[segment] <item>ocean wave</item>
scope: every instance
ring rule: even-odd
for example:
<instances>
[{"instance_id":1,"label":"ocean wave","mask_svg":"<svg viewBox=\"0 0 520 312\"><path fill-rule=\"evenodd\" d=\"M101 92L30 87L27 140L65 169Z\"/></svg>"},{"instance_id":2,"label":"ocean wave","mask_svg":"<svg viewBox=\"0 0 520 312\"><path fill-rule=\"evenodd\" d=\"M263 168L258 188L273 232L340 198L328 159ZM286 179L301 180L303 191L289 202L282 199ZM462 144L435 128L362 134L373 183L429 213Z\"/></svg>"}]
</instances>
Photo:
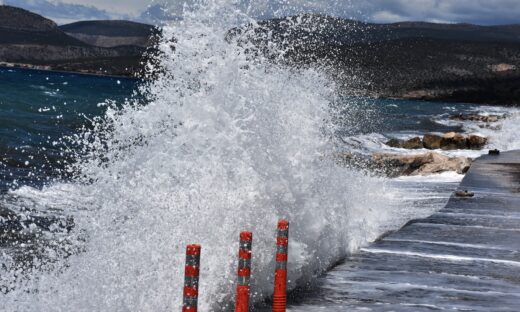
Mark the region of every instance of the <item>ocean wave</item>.
<instances>
[{"instance_id":1,"label":"ocean wave","mask_svg":"<svg viewBox=\"0 0 520 312\"><path fill-rule=\"evenodd\" d=\"M75 226L66 241L81 247L81 251L64 258L52 258L52 248L45 254L53 260L26 278L20 278L15 269L2 274L2 282L12 286L10 292L1 299L4 307L21 311L168 311L179 307L182 297L185 244L199 243L203 244L199 308L204 311L229 309L233 299L238 232L246 228L254 232L252 299L256 303L272 293L274 258L274 229L278 218L288 218L291 223L289 269L289 288L314 282L318 275L349 253L375 239L395 223L396 210L405 210L401 205L389 206L389 202L400 198L399 191L384 179L365 176L361 173L337 166L331 156L337 151L330 103L337 101L334 84L319 70L311 69L296 70L273 64L259 57L252 59L247 43L236 44L225 39L228 30L234 26L255 21L235 8L233 1L211 1L197 10L185 13L184 22L165 27L158 60L161 74L141 90L149 97L144 105L138 100L128 102L123 108L110 107L104 117L95 120L91 130L75 137L73 141L80 149L74 182L49 186L40 191L25 187L9 194L45 207L51 205L73 217Z\"/></svg>"}]
</instances>

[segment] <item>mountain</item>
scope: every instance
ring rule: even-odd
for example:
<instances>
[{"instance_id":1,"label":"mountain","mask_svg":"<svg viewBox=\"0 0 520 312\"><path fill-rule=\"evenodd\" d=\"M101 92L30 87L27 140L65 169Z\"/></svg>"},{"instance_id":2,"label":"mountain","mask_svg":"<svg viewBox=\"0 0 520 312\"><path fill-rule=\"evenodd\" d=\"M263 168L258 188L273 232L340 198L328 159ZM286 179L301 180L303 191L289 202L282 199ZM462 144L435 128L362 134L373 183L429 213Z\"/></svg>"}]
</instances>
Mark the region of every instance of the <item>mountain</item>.
<instances>
[{"instance_id":1,"label":"mountain","mask_svg":"<svg viewBox=\"0 0 520 312\"><path fill-rule=\"evenodd\" d=\"M25 10L7 6L0 6L0 44L47 44L57 46L65 46L69 45L82 46L86 46L83 42L68 36L58 28L58 26L52 21L43 17Z\"/></svg>"},{"instance_id":2,"label":"mountain","mask_svg":"<svg viewBox=\"0 0 520 312\"><path fill-rule=\"evenodd\" d=\"M260 21L256 27L246 26L229 30L227 40L243 44L250 41L257 47L256 51L248 44L248 52L264 55L274 61L297 67L318 66L324 68L337 83L340 92L349 95L496 104L520 104L520 25L484 26L465 24L440 24L420 22L405 22L390 24L374 24L321 15L304 14L285 18ZM143 54L153 46L159 30L149 25L125 21L88 21L59 26L52 21L28 11L8 6L0 6L0 63L15 63L24 66L35 66L51 69L115 75L134 75L142 70ZM278 45L280 49L273 49L271 45ZM282 56L277 51L284 51Z\"/></svg>"},{"instance_id":3,"label":"mountain","mask_svg":"<svg viewBox=\"0 0 520 312\"><path fill-rule=\"evenodd\" d=\"M82 21L58 27L68 35L82 41L95 46L108 47L131 45L143 47L148 47L151 43L151 38L158 33L156 27L150 25L127 21L105 20L101 21Z\"/></svg>"},{"instance_id":4,"label":"mountain","mask_svg":"<svg viewBox=\"0 0 520 312\"><path fill-rule=\"evenodd\" d=\"M30 12L26 10L4 5L0 7L0 28L5 29L9 29L19 31L34 31L41 32L52 31L57 29L57 25L52 21L36 14Z\"/></svg>"},{"instance_id":5,"label":"mountain","mask_svg":"<svg viewBox=\"0 0 520 312\"><path fill-rule=\"evenodd\" d=\"M140 71L142 56L146 50L153 27L148 25L129 22L88 22L71 24L59 27L52 21L41 16L19 8L4 5L0 5L0 62L9 65L15 64L19 66L91 73L130 76ZM84 33L91 36L86 39L80 35ZM72 36L66 32L72 32Z\"/></svg>"},{"instance_id":6,"label":"mountain","mask_svg":"<svg viewBox=\"0 0 520 312\"><path fill-rule=\"evenodd\" d=\"M249 27L231 30L228 37L240 41L252 41L258 48L258 53L262 53L279 62L279 56L268 54L278 49L271 49L267 45L278 44L285 52L282 61L295 66L311 66L318 65L325 68L339 84L340 90L343 94L415 99L497 104L520 104L520 25L492 26L483 26L464 24L438 24L418 22L387 24L371 24L327 16L306 14L282 19L265 20L259 23L260 27L253 30Z\"/></svg>"}]
</instances>

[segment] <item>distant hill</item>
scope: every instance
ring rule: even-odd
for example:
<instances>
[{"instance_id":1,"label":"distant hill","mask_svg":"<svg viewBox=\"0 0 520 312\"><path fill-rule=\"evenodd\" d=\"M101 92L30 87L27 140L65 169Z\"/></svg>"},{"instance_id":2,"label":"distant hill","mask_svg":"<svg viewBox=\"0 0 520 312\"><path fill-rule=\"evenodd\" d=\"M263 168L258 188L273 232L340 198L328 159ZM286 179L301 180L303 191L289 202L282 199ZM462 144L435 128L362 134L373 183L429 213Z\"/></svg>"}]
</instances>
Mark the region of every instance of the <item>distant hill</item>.
<instances>
[{"instance_id":1,"label":"distant hill","mask_svg":"<svg viewBox=\"0 0 520 312\"><path fill-rule=\"evenodd\" d=\"M157 27L145 24L127 21L121 21L105 20L103 21L83 21L65 25L58 27L63 31L69 35L77 39L92 45L106 47L111 47L129 45L133 45L145 47L150 45L150 41L152 36L158 33Z\"/></svg>"},{"instance_id":2,"label":"distant hill","mask_svg":"<svg viewBox=\"0 0 520 312\"><path fill-rule=\"evenodd\" d=\"M258 51L249 50L253 53L263 53L273 61L295 66L322 66L335 79L342 93L352 95L497 104L520 104L520 25L484 26L465 24L440 24L420 22L405 22L390 24L373 24L322 15L306 14L284 18L260 21L254 30L249 26L230 29L227 40L251 41L258 47ZM58 27L54 22L31 12L13 7L0 5L0 63L15 63L21 66L38 66L50 69L117 75L134 75L142 70L143 54L154 45L154 39L159 30L150 25L125 21L91 21L79 22ZM284 49L272 49L271 45L277 45ZM284 50L283 57L274 53Z\"/></svg>"},{"instance_id":3,"label":"distant hill","mask_svg":"<svg viewBox=\"0 0 520 312\"><path fill-rule=\"evenodd\" d=\"M520 43L520 25L494 26L482 26L467 24L440 24L417 22L405 22L386 25L378 25L374 24L370 27L375 30L380 27L382 31L389 39L418 38L425 38L446 40L450 40L480 42L487 42L491 43L496 42Z\"/></svg>"},{"instance_id":4,"label":"distant hill","mask_svg":"<svg viewBox=\"0 0 520 312\"><path fill-rule=\"evenodd\" d=\"M117 20L101 20L97 21L82 21L59 26L60 29L68 33L80 33L90 35L97 35L111 37L145 37L153 35L156 31L155 27L151 25L129 21Z\"/></svg>"},{"instance_id":5,"label":"distant hill","mask_svg":"<svg viewBox=\"0 0 520 312\"><path fill-rule=\"evenodd\" d=\"M45 44L57 46L85 46L85 43L69 36L62 32L54 22L43 17L25 10L9 6L0 6L0 44Z\"/></svg>"},{"instance_id":6,"label":"distant hill","mask_svg":"<svg viewBox=\"0 0 520 312\"><path fill-rule=\"evenodd\" d=\"M53 31L57 29L57 25L52 21L41 16L33 13L26 10L10 6L4 5L0 5L0 28L7 29L22 31L37 31L42 32L49 31Z\"/></svg>"},{"instance_id":7,"label":"distant hill","mask_svg":"<svg viewBox=\"0 0 520 312\"><path fill-rule=\"evenodd\" d=\"M361 43L374 43L386 41L413 38L483 42L497 42L520 43L520 25L488 26L483 26L467 24L441 24L422 22L404 22L389 24L375 24L328 16L311 14L304 14L285 18L266 20L259 23L265 31L274 31L273 36L277 39L292 40L294 44L298 40L305 38L307 42L313 42L327 44L355 45Z\"/></svg>"},{"instance_id":8,"label":"distant hill","mask_svg":"<svg viewBox=\"0 0 520 312\"><path fill-rule=\"evenodd\" d=\"M80 36L72 36L64 31L52 21L29 11L9 6L0 5L0 63L8 64L17 64L18 66L31 67L114 75L133 75L140 70L142 56L150 42L147 40L152 32L153 26L123 21L117 22L108 21L77 23L62 27L72 32L79 30L93 34L121 35L121 37L114 37L108 36L92 41L96 36L90 37L86 40Z\"/></svg>"},{"instance_id":9,"label":"distant hill","mask_svg":"<svg viewBox=\"0 0 520 312\"><path fill-rule=\"evenodd\" d=\"M465 24L438 24L418 22L410 22L391 24L373 24L320 15L307 14L286 18L261 21L258 28L253 31L247 31L248 27L230 30L229 39L238 36L240 41L252 41L258 46L260 53L271 53L266 44L277 44L284 48L284 62L298 66L320 65L326 68L339 84L343 93L369 96L498 104L520 104L520 25L492 26L481 26ZM278 55L267 55L274 60L280 61Z\"/></svg>"}]
</instances>

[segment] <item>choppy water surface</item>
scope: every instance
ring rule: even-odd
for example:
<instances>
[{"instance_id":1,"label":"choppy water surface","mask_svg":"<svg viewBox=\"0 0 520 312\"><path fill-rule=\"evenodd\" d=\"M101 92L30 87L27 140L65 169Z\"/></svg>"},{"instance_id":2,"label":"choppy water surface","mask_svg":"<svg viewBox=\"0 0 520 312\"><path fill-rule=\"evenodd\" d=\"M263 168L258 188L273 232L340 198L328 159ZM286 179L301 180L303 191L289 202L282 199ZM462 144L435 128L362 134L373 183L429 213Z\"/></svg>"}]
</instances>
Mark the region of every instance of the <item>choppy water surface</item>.
<instances>
[{"instance_id":1,"label":"choppy water surface","mask_svg":"<svg viewBox=\"0 0 520 312\"><path fill-rule=\"evenodd\" d=\"M481 129L476 123L455 123L448 120L450 114L474 112L509 114L514 110L458 104L428 103L338 97L333 83L318 69L289 69L258 58L253 61L245 52L248 47L224 40L230 27L253 21L228 1L215 1L185 16L184 22L165 27L165 38L176 37L175 51L167 39L161 43L161 75L139 87L137 81L4 69L0 70L2 122L0 144L2 155L2 205L17 215L22 226L6 222L14 230L2 236L1 275L2 302L7 311L166 311L178 308L181 301L185 244L196 242L203 244L200 307L202 311L229 309L232 301L237 234L242 228L254 231L253 302L260 303L272 292L273 228L279 217L291 219L290 288L312 284L320 274L346 256L390 230L398 228L412 218L426 216L441 208L461 177L450 173L432 177L388 179L337 166L332 156L338 152L353 151L367 154L390 149L382 143L389 137L404 137L432 131L465 130L494 136L490 146L513 148L519 143L509 135L518 125L514 116L503 122L502 130ZM330 103L342 103L340 112L330 110Z\"/></svg>"},{"instance_id":2,"label":"choppy water surface","mask_svg":"<svg viewBox=\"0 0 520 312\"><path fill-rule=\"evenodd\" d=\"M5 192L9 186L26 185L40 186L52 179L60 177L61 173L55 169L63 169L63 161L68 160L63 153L63 137L79 132L82 127L89 126L89 118L103 114L109 101L124 102L124 98L131 98L138 82L130 79L100 77L8 68L0 68L0 192Z\"/></svg>"}]
</instances>

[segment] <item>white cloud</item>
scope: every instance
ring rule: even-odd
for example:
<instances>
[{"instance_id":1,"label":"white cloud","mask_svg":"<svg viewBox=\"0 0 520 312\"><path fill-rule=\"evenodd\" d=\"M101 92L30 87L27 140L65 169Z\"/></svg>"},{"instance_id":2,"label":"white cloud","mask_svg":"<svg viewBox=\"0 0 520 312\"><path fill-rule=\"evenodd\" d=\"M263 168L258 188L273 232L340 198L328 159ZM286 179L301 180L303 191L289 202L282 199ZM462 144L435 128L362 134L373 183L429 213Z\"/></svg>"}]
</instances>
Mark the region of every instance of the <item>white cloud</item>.
<instances>
[{"instance_id":1,"label":"white cloud","mask_svg":"<svg viewBox=\"0 0 520 312\"><path fill-rule=\"evenodd\" d=\"M389 11L379 11L372 14L372 19L380 23L393 23L403 21L407 20L406 19L406 18L402 16Z\"/></svg>"},{"instance_id":2,"label":"white cloud","mask_svg":"<svg viewBox=\"0 0 520 312\"><path fill-rule=\"evenodd\" d=\"M45 0L2 0L4 4L23 8L52 19L58 23L61 24L66 22L89 19L109 19L115 16L105 11L92 6L76 4L68 4L60 2Z\"/></svg>"},{"instance_id":3,"label":"white cloud","mask_svg":"<svg viewBox=\"0 0 520 312\"><path fill-rule=\"evenodd\" d=\"M153 1L149 0L85 0L63 0L62 3L77 4L88 5L93 6L102 10L115 13L122 15L129 15L136 16L145 11L148 5L153 4Z\"/></svg>"},{"instance_id":4,"label":"white cloud","mask_svg":"<svg viewBox=\"0 0 520 312\"><path fill-rule=\"evenodd\" d=\"M520 0L237 0L254 15L261 18L295 14L303 12L311 12L322 13L377 22L391 22L402 20L440 21L491 24L520 23ZM192 2L196 0L0 0L0 3L12 2L20 3L22 7L30 9L35 7L34 3L49 3L58 7L62 6L72 8L79 12L90 13L93 18L104 14L112 18L128 17L136 19L151 6L159 4L168 3L171 15L180 15L185 1ZM82 15L77 16L71 13L67 17L61 14L60 18L85 19ZM58 15L50 10L46 11L42 9L40 13L52 17ZM79 10L82 6L83 11Z\"/></svg>"},{"instance_id":5,"label":"white cloud","mask_svg":"<svg viewBox=\"0 0 520 312\"><path fill-rule=\"evenodd\" d=\"M407 20L442 21L465 23L490 24L497 24L520 23L520 0L369 0L365 2L364 9L369 13L368 15L372 21L379 22L385 22L379 19L378 11L387 11L401 16Z\"/></svg>"}]
</instances>

